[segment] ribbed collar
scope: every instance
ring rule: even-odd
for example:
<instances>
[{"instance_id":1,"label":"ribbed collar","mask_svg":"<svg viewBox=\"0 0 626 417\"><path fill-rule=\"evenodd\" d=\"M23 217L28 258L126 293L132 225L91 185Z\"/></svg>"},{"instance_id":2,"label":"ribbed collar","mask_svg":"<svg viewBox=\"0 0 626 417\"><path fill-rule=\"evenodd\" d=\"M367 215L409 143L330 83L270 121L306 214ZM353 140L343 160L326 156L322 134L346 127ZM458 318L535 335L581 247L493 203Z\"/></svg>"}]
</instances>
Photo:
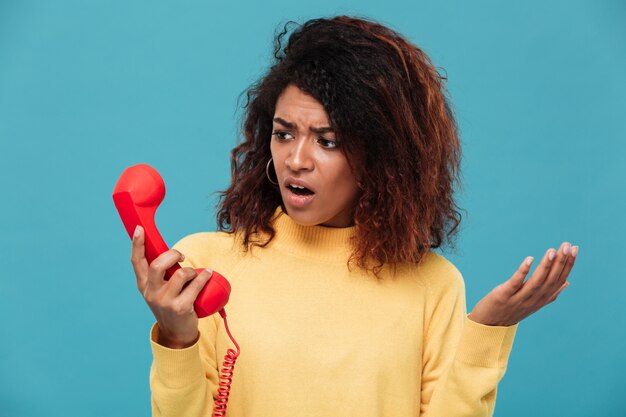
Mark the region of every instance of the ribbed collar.
<instances>
[{"instance_id":1,"label":"ribbed collar","mask_svg":"<svg viewBox=\"0 0 626 417\"><path fill-rule=\"evenodd\" d=\"M356 226L338 228L315 225L316 226L304 226L297 223L283 211L280 205L275 211L273 217L273 225L277 233L270 244L274 246L281 251L312 260L336 262L346 262L353 250L350 239L355 234Z\"/></svg>"}]
</instances>

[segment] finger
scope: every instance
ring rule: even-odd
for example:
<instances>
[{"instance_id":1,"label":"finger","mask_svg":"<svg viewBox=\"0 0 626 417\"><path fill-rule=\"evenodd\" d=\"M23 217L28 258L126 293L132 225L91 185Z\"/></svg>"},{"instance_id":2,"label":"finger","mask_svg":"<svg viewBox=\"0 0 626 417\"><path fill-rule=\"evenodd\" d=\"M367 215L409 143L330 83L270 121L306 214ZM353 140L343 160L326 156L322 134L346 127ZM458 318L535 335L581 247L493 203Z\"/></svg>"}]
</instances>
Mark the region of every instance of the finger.
<instances>
[{"instance_id":1,"label":"finger","mask_svg":"<svg viewBox=\"0 0 626 417\"><path fill-rule=\"evenodd\" d=\"M160 289L166 282L164 278L166 270L170 268L177 263L184 261L184 255L177 250L171 249L160 254L150 265L149 264L147 286L153 289Z\"/></svg>"},{"instance_id":2,"label":"finger","mask_svg":"<svg viewBox=\"0 0 626 417\"><path fill-rule=\"evenodd\" d=\"M133 235L131 253L131 261L135 275L138 289L143 292L146 285L149 265L145 257L145 252L143 228L141 226L137 226Z\"/></svg>"},{"instance_id":3,"label":"finger","mask_svg":"<svg viewBox=\"0 0 626 417\"><path fill-rule=\"evenodd\" d=\"M550 297L556 290L562 286L563 282L558 280L561 274L567 263L571 249L571 244L568 242L563 242L557 252L556 258L553 263L552 267L549 272L545 282L543 286L546 288L547 293L546 298Z\"/></svg>"},{"instance_id":4,"label":"finger","mask_svg":"<svg viewBox=\"0 0 626 417\"><path fill-rule=\"evenodd\" d=\"M561 273L559 277L559 281L561 284L565 282L568 278L569 274L572 269L577 258L578 252L578 246L572 246L570 251L570 255L567 260L566 264Z\"/></svg>"},{"instance_id":5,"label":"finger","mask_svg":"<svg viewBox=\"0 0 626 417\"><path fill-rule=\"evenodd\" d=\"M570 283L566 281L552 296L547 302L548 303L555 301L559 294L568 287Z\"/></svg>"},{"instance_id":6,"label":"finger","mask_svg":"<svg viewBox=\"0 0 626 417\"><path fill-rule=\"evenodd\" d=\"M525 279L531 268L532 263L534 259L531 255L525 258L525 259L510 279L505 283L505 287L509 295L509 296L514 294L521 289Z\"/></svg>"},{"instance_id":7,"label":"finger","mask_svg":"<svg viewBox=\"0 0 626 417\"><path fill-rule=\"evenodd\" d=\"M542 260L533 273L530 279L524 283L523 288L518 292L523 299L533 298L539 295L542 295L540 291L541 287L544 282L553 263L556 252L552 247L546 251Z\"/></svg>"},{"instance_id":8,"label":"finger","mask_svg":"<svg viewBox=\"0 0 626 417\"><path fill-rule=\"evenodd\" d=\"M182 305L189 306L193 309L193 305L199 293L210 280L213 273L212 269L205 269L192 280L188 284L182 291L179 297L179 301Z\"/></svg>"},{"instance_id":9,"label":"finger","mask_svg":"<svg viewBox=\"0 0 626 417\"><path fill-rule=\"evenodd\" d=\"M179 296L186 284L197 276L198 274L194 268L189 267L185 267L178 270L174 273L166 285L167 285L166 294L167 297L175 298Z\"/></svg>"}]
</instances>

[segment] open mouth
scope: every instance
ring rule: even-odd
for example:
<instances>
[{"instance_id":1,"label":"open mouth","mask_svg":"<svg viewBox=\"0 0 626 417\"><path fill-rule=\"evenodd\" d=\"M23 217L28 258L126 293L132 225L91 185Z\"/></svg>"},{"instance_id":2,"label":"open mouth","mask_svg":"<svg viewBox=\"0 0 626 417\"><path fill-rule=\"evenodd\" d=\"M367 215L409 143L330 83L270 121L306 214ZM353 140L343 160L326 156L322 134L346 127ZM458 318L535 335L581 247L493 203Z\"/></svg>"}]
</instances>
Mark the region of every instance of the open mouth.
<instances>
[{"instance_id":1,"label":"open mouth","mask_svg":"<svg viewBox=\"0 0 626 417\"><path fill-rule=\"evenodd\" d=\"M287 189L296 195L301 196L305 196L312 195L315 193L314 192L305 187L297 186L293 185L289 185L288 184Z\"/></svg>"}]
</instances>

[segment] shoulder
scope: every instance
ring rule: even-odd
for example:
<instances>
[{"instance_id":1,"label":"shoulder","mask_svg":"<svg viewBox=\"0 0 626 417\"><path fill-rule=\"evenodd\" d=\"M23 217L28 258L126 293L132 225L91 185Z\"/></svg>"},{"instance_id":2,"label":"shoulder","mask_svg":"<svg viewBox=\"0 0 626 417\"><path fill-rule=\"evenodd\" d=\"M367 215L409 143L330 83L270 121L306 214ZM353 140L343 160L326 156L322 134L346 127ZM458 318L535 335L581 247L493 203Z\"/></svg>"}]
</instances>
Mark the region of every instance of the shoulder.
<instances>
[{"instance_id":1,"label":"shoulder","mask_svg":"<svg viewBox=\"0 0 626 417\"><path fill-rule=\"evenodd\" d=\"M205 248L209 247L214 248L218 248L232 245L233 241L233 237L229 234L225 232L199 232L190 234L183 237L176 242L172 248L179 250L183 249L194 250L197 248Z\"/></svg>"},{"instance_id":2,"label":"shoulder","mask_svg":"<svg viewBox=\"0 0 626 417\"><path fill-rule=\"evenodd\" d=\"M463 277L461 273L455 265L448 259L442 255L431 250L424 258L420 264L420 278L431 293L441 295L445 293L461 293L465 291L465 285Z\"/></svg>"},{"instance_id":3,"label":"shoulder","mask_svg":"<svg viewBox=\"0 0 626 417\"><path fill-rule=\"evenodd\" d=\"M212 265L219 261L221 263L233 258L240 252L233 234L222 232L199 232L185 236L176 242L171 248L180 251L185 257L185 261L180 264L184 266L189 266L197 268Z\"/></svg>"}]
</instances>

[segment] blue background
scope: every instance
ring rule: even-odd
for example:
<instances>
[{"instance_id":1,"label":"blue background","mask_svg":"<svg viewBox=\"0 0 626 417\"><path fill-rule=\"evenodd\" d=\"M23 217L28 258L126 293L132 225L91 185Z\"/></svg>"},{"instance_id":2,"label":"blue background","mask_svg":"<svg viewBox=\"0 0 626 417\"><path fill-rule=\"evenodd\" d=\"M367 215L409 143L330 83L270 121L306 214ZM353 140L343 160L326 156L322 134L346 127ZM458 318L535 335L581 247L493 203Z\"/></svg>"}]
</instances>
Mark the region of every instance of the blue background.
<instances>
[{"instance_id":1,"label":"blue background","mask_svg":"<svg viewBox=\"0 0 626 417\"><path fill-rule=\"evenodd\" d=\"M113 186L126 166L148 162L162 173L169 191L156 216L163 236L171 244L189 233L215 229L215 192L228 186L230 171L229 153L238 138L238 97L269 65L273 35L281 23L337 14L367 15L393 28L424 49L436 65L444 68L463 140L463 188L458 201L466 210L457 250L443 252L465 275L468 309L494 287L508 278L528 254L539 260L546 250L566 240L580 246L579 258L570 278L571 286L554 302L520 324L506 376L499 385L496 416L625 416L626 286L623 269L626 160L626 4L622 1L431 2L401 1L318 1L311 5L289 1L241 2L177 1L0 1L0 180L2 184L0 265L0 416L73 416L148 415L150 411L148 375L151 358L148 332L154 318L137 290L130 260L130 243L111 200Z\"/></svg>"}]
</instances>

